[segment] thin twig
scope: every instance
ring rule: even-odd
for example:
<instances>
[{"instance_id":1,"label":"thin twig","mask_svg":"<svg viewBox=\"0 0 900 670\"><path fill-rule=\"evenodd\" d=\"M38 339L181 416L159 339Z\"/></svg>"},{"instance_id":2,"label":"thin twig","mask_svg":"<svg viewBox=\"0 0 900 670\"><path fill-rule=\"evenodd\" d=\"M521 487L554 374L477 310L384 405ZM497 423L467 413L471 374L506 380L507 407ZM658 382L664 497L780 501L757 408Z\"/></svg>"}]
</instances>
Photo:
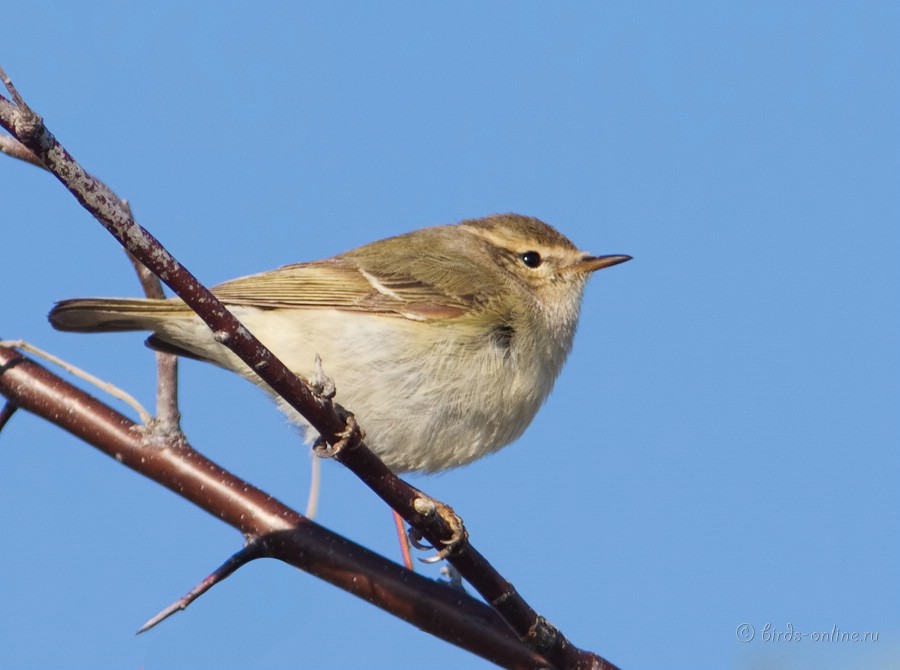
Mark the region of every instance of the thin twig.
<instances>
[{"instance_id":1,"label":"thin twig","mask_svg":"<svg viewBox=\"0 0 900 670\"><path fill-rule=\"evenodd\" d=\"M154 351L157 368L157 401L156 418L152 429L159 434L167 436L180 434L180 411L178 405L178 359L174 354ZM134 268L146 297L152 299L165 299L161 281L139 260L132 253L125 251ZM122 199L121 204L133 219L133 213L128 200Z\"/></svg>"},{"instance_id":2,"label":"thin twig","mask_svg":"<svg viewBox=\"0 0 900 670\"><path fill-rule=\"evenodd\" d=\"M11 96L13 101L17 107L26 112L31 112L31 111L27 104L21 96L11 80L3 68L0 66L0 79Z\"/></svg>"},{"instance_id":3,"label":"thin twig","mask_svg":"<svg viewBox=\"0 0 900 670\"><path fill-rule=\"evenodd\" d=\"M143 406L132 396L122 389L87 372L50 353L43 350L23 340L7 341L0 340L0 346L22 350L42 358L58 366L70 374L83 380L132 407L137 413L145 426L152 422L152 418Z\"/></svg>"},{"instance_id":4,"label":"thin twig","mask_svg":"<svg viewBox=\"0 0 900 670\"><path fill-rule=\"evenodd\" d=\"M16 139L3 134L0 138L0 152L36 166L42 169L46 170L46 168L32 151L26 147Z\"/></svg>"}]
</instances>

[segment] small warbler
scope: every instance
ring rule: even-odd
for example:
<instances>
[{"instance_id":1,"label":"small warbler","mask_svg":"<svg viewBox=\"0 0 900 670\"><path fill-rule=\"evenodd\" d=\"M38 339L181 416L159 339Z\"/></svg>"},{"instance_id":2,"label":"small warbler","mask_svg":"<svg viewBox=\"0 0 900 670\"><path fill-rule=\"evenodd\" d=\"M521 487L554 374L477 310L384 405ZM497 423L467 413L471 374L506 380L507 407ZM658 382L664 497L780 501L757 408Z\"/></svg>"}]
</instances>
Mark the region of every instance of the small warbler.
<instances>
[{"instance_id":1,"label":"small warbler","mask_svg":"<svg viewBox=\"0 0 900 670\"><path fill-rule=\"evenodd\" d=\"M339 403L354 413L366 434L366 443L393 471L439 471L463 465L504 447L523 433L548 395L572 345L585 283L592 272L630 260L626 255L590 256L553 228L538 220L511 213L423 229L377 241L328 259L296 264L226 282L211 289L233 314L296 374L311 378L318 354L328 375L336 381ZM241 375L268 390L261 380L227 348L216 342L209 328L179 299L70 299L57 303L48 317L58 330L82 332L146 330L154 333L146 342L153 348L211 362ZM315 437L315 433L294 409L279 399L280 408Z\"/></svg>"}]
</instances>

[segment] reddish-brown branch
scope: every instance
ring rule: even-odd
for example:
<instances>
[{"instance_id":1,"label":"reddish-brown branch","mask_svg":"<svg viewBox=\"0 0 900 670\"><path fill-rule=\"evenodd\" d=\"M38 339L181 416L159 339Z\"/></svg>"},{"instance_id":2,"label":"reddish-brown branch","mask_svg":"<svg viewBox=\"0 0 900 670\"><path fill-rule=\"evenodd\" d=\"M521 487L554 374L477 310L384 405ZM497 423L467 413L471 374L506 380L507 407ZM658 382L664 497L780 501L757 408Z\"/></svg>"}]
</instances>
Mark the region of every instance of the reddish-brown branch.
<instances>
[{"instance_id":1,"label":"reddish-brown branch","mask_svg":"<svg viewBox=\"0 0 900 670\"><path fill-rule=\"evenodd\" d=\"M412 573L366 549L318 525L204 457L180 439L147 444L142 427L14 350L0 345L0 393L16 406L46 419L96 447L128 467L160 483L256 541L266 556L274 557L317 576L429 632L508 668L545 668L546 662L525 647L492 609L453 588Z\"/></svg>"}]
</instances>

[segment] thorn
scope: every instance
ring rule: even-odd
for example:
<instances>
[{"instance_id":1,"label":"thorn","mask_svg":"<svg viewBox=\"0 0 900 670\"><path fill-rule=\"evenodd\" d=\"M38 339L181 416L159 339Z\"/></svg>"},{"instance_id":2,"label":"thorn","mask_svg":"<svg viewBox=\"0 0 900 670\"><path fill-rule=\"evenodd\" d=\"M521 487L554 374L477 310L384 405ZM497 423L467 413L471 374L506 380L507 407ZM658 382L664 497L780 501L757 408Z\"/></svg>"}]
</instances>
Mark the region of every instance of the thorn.
<instances>
[{"instance_id":1,"label":"thorn","mask_svg":"<svg viewBox=\"0 0 900 670\"><path fill-rule=\"evenodd\" d=\"M192 602L185 596L167 607L159 613L150 619L137 630L135 634L139 635L151 629L176 612L184 609Z\"/></svg>"},{"instance_id":2,"label":"thorn","mask_svg":"<svg viewBox=\"0 0 900 670\"><path fill-rule=\"evenodd\" d=\"M154 627L175 613L185 609L193 602L213 586L227 578L238 569L249 562L265 555L265 550L264 536L251 538L242 549L234 554L226 561L187 593L151 618L139 628L136 634L140 634Z\"/></svg>"},{"instance_id":3,"label":"thorn","mask_svg":"<svg viewBox=\"0 0 900 670\"><path fill-rule=\"evenodd\" d=\"M331 400L336 394L336 386L334 380L325 374L320 356L316 353L314 367L314 377L310 380L310 384L318 396L325 400Z\"/></svg>"},{"instance_id":4,"label":"thorn","mask_svg":"<svg viewBox=\"0 0 900 670\"><path fill-rule=\"evenodd\" d=\"M0 410L0 430L1 432L9 420L17 410L18 406L8 400Z\"/></svg>"}]
</instances>

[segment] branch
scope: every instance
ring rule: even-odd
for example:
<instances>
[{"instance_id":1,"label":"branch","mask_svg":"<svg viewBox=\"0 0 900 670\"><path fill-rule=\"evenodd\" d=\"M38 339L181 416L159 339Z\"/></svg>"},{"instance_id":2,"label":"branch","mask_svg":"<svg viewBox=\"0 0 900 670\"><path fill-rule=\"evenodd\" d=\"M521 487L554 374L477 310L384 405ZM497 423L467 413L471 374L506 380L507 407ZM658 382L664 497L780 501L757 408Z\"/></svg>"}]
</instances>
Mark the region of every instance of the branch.
<instances>
[{"instance_id":1,"label":"branch","mask_svg":"<svg viewBox=\"0 0 900 670\"><path fill-rule=\"evenodd\" d=\"M8 406L34 413L78 437L129 468L157 482L250 537L260 556L274 557L329 582L430 633L503 666L513 668L545 668L545 661L526 648L492 609L456 589L407 571L398 565L322 527L201 455L182 439L148 442L142 427L9 347L0 346L0 394L9 400Z\"/></svg>"}]
</instances>

